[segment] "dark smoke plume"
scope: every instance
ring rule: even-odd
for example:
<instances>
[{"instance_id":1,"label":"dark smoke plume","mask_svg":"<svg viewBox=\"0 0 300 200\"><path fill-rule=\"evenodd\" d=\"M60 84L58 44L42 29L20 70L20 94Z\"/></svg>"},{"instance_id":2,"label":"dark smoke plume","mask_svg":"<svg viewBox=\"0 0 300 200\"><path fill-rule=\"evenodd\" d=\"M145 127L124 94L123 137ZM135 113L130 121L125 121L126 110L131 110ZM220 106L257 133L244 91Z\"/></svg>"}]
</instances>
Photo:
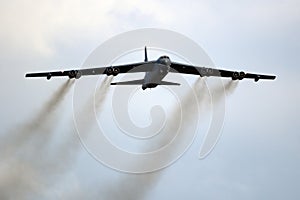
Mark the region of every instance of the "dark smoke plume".
<instances>
[{"instance_id":1,"label":"dark smoke plume","mask_svg":"<svg viewBox=\"0 0 300 200\"><path fill-rule=\"evenodd\" d=\"M55 178L51 175L57 175L57 168L60 164L53 159L56 156L50 156L52 150L55 145L51 139L55 132L55 125L61 120L60 115L62 114L56 112L64 97L68 92L73 84L73 81L68 80L50 97L49 101L45 103L40 111L32 118L18 126L1 137L0 145L2 149L0 153L1 157L0 168L0 199L26 199L41 198L45 197L46 192L52 185Z\"/></svg>"},{"instance_id":2,"label":"dark smoke plume","mask_svg":"<svg viewBox=\"0 0 300 200\"><path fill-rule=\"evenodd\" d=\"M91 95L87 100L80 112L80 115L84 116L88 116L83 119L86 120L80 123L84 124L84 129L85 130L84 134L80 134L81 137L88 137L90 132L91 132L93 127L96 124L92 124L91 121L90 117L95 117L90 115L93 114L95 109L96 113L101 111L106 95L109 89L110 83L112 79L111 77L105 77L104 79L96 90L95 94L91 94ZM53 155L59 155L59 162L65 163L62 166L66 169L71 166L74 161L75 160L79 150L84 150L81 146L81 145L80 141L78 137L74 137L74 134L70 135L66 137L68 138L63 138L63 144L62 144L54 151ZM70 125L70 126L74 127L74 125L73 121ZM74 133L77 130L73 130ZM94 104L94 99L95 101L95 107Z\"/></svg>"},{"instance_id":3,"label":"dark smoke plume","mask_svg":"<svg viewBox=\"0 0 300 200\"><path fill-rule=\"evenodd\" d=\"M102 189L100 193L95 198L103 197L109 200L119 199L130 200L144 199L151 190L159 180L160 176L163 174L163 170L157 172L142 174L121 174L121 176L118 183L115 183L106 188ZM169 120L168 119L169 125L167 131L174 133L178 127L178 123L180 122L179 115L180 109L186 109L190 115L184 117L186 118L182 120L190 120L198 117L197 115L203 114L207 114L208 109L208 105L210 102L210 98L209 91L205 84L204 79L198 78L192 87L192 89L185 94L183 99L181 103L181 108L176 107ZM229 81L224 84L224 88L222 87L212 87L210 93L217 95L215 103L217 103L223 98L225 98L224 94L227 95L231 94L237 86L237 82L233 81ZM195 94L196 95L200 109L200 113L194 110L192 105L190 104L192 97L193 99ZM160 144L158 146L166 144L169 138L161 138ZM181 127L183 131L188 129L190 127ZM165 135L169 135L167 132ZM157 162L154 159L153 162Z\"/></svg>"},{"instance_id":4,"label":"dark smoke plume","mask_svg":"<svg viewBox=\"0 0 300 200\"><path fill-rule=\"evenodd\" d=\"M139 174L121 174L119 181L120 182L109 185L109 187L106 187L99 192L95 198L99 198L101 197L108 200L120 199L129 200L133 200L144 199L147 195L152 189L159 180L159 179L163 173L163 170L151 173ZM184 94L183 99L181 103L181 107L176 107L174 111L170 116L171 118L167 120L168 126L166 130L167 131L175 134L178 127L178 123L180 123L179 115L180 109L188 109L192 114L188 118L193 117L194 111L192 112L190 102L192 97L194 99L194 91L199 85L200 80L197 80L195 84L193 85L193 89ZM168 137L169 133L160 133L166 135L166 137L162 137L159 142L160 143L154 146L165 146L170 138ZM186 129L184 126L181 132L182 132ZM135 163L137 165L144 163ZM155 159L153 162L157 162Z\"/></svg>"}]
</instances>

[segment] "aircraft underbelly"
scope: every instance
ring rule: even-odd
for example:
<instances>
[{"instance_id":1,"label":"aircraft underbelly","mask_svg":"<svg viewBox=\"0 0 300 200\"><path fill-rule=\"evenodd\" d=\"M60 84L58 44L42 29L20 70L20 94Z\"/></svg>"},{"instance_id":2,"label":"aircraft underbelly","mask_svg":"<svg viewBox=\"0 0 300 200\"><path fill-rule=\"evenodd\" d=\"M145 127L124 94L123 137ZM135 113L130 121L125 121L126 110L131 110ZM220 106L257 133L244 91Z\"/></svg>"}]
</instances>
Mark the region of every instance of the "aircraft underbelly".
<instances>
[{"instance_id":1,"label":"aircraft underbelly","mask_svg":"<svg viewBox=\"0 0 300 200\"><path fill-rule=\"evenodd\" d=\"M146 73L144 80L145 80L144 84L160 84L163 78L168 74L170 66L160 64L156 64L153 69L152 71Z\"/></svg>"}]
</instances>

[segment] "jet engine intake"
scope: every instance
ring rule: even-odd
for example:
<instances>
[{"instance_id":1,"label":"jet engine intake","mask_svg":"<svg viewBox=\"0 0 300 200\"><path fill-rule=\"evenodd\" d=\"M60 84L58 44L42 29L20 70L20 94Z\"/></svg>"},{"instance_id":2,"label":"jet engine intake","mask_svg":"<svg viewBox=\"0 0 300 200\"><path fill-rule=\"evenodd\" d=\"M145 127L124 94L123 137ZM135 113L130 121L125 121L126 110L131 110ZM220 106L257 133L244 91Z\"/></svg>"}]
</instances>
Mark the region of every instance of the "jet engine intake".
<instances>
[{"instance_id":1,"label":"jet engine intake","mask_svg":"<svg viewBox=\"0 0 300 200\"><path fill-rule=\"evenodd\" d=\"M120 69L117 67L113 67L112 71L114 72L112 72L114 76L118 75L120 73Z\"/></svg>"},{"instance_id":2,"label":"jet engine intake","mask_svg":"<svg viewBox=\"0 0 300 200\"><path fill-rule=\"evenodd\" d=\"M109 76L113 74L113 67L107 67L105 71L106 71L107 76Z\"/></svg>"},{"instance_id":3,"label":"jet engine intake","mask_svg":"<svg viewBox=\"0 0 300 200\"><path fill-rule=\"evenodd\" d=\"M239 72L233 72L232 76L232 80L237 80L240 76Z\"/></svg>"},{"instance_id":4,"label":"jet engine intake","mask_svg":"<svg viewBox=\"0 0 300 200\"><path fill-rule=\"evenodd\" d=\"M245 79L244 78L246 74L244 73L246 72L241 71L239 74L239 80Z\"/></svg>"},{"instance_id":5,"label":"jet engine intake","mask_svg":"<svg viewBox=\"0 0 300 200\"><path fill-rule=\"evenodd\" d=\"M78 70L72 70L70 71L69 71L68 75L70 79L75 78L78 72Z\"/></svg>"}]
</instances>

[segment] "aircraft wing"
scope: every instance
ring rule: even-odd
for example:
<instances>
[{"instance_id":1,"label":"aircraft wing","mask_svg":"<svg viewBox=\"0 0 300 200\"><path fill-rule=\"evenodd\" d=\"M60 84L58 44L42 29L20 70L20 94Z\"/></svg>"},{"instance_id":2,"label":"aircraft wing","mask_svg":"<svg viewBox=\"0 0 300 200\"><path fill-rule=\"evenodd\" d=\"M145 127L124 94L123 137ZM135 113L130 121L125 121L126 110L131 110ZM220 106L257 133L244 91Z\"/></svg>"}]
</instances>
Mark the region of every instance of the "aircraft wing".
<instances>
[{"instance_id":1,"label":"aircraft wing","mask_svg":"<svg viewBox=\"0 0 300 200\"><path fill-rule=\"evenodd\" d=\"M225 77L230 78L233 80L241 80L245 78L252 79L256 81L260 79L266 79L273 80L277 77L273 75L266 75L251 73L246 73L242 71L240 71L242 72L219 69L195 66L172 62L170 72L177 73L189 74L198 75L202 77L205 76Z\"/></svg>"},{"instance_id":2,"label":"aircraft wing","mask_svg":"<svg viewBox=\"0 0 300 200\"><path fill-rule=\"evenodd\" d=\"M92 68L84 69L78 69L62 71L41 72L35 73L28 73L24 76L27 77L45 77L49 80L52 77L62 77L66 76L70 78L80 78L81 76L94 75L102 75L100 74L112 75L116 76L120 73L127 73L146 72L151 71L153 67L153 61L149 61L151 62L144 62L129 64L124 65L120 65L105 67Z\"/></svg>"}]
</instances>

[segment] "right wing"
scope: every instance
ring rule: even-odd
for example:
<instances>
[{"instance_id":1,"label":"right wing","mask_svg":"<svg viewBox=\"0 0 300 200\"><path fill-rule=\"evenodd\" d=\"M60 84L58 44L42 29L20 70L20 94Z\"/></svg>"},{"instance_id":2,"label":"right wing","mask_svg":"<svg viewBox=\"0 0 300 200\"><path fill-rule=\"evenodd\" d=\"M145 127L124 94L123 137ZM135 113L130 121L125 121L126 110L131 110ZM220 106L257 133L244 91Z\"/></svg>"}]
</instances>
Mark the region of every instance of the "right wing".
<instances>
[{"instance_id":1,"label":"right wing","mask_svg":"<svg viewBox=\"0 0 300 200\"><path fill-rule=\"evenodd\" d=\"M66 76L70 78L80 78L81 76L94 75L102 75L100 74L112 75L116 76L120 73L127 73L146 72L151 71L153 67L154 63L154 61L149 61L151 62L144 62L129 64L123 65L119 65L107 67L92 68L84 69L80 69L61 71L42 72L34 73L28 73L24 76L27 77L45 77L49 80L52 77L61 77Z\"/></svg>"},{"instance_id":2,"label":"right wing","mask_svg":"<svg viewBox=\"0 0 300 200\"><path fill-rule=\"evenodd\" d=\"M273 80L277 77L273 75L266 75L250 73L240 72L228 70L220 69L209 68L205 67L201 67L184 64L173 62L172 62L170 68L171 66L170 72L177 73L190 74L203 76L207 76L224 77L231 78L234 80L241 80L245 78L253 79L257 81L260 79L266 79Z\"/></svg>"}]
</instances>

